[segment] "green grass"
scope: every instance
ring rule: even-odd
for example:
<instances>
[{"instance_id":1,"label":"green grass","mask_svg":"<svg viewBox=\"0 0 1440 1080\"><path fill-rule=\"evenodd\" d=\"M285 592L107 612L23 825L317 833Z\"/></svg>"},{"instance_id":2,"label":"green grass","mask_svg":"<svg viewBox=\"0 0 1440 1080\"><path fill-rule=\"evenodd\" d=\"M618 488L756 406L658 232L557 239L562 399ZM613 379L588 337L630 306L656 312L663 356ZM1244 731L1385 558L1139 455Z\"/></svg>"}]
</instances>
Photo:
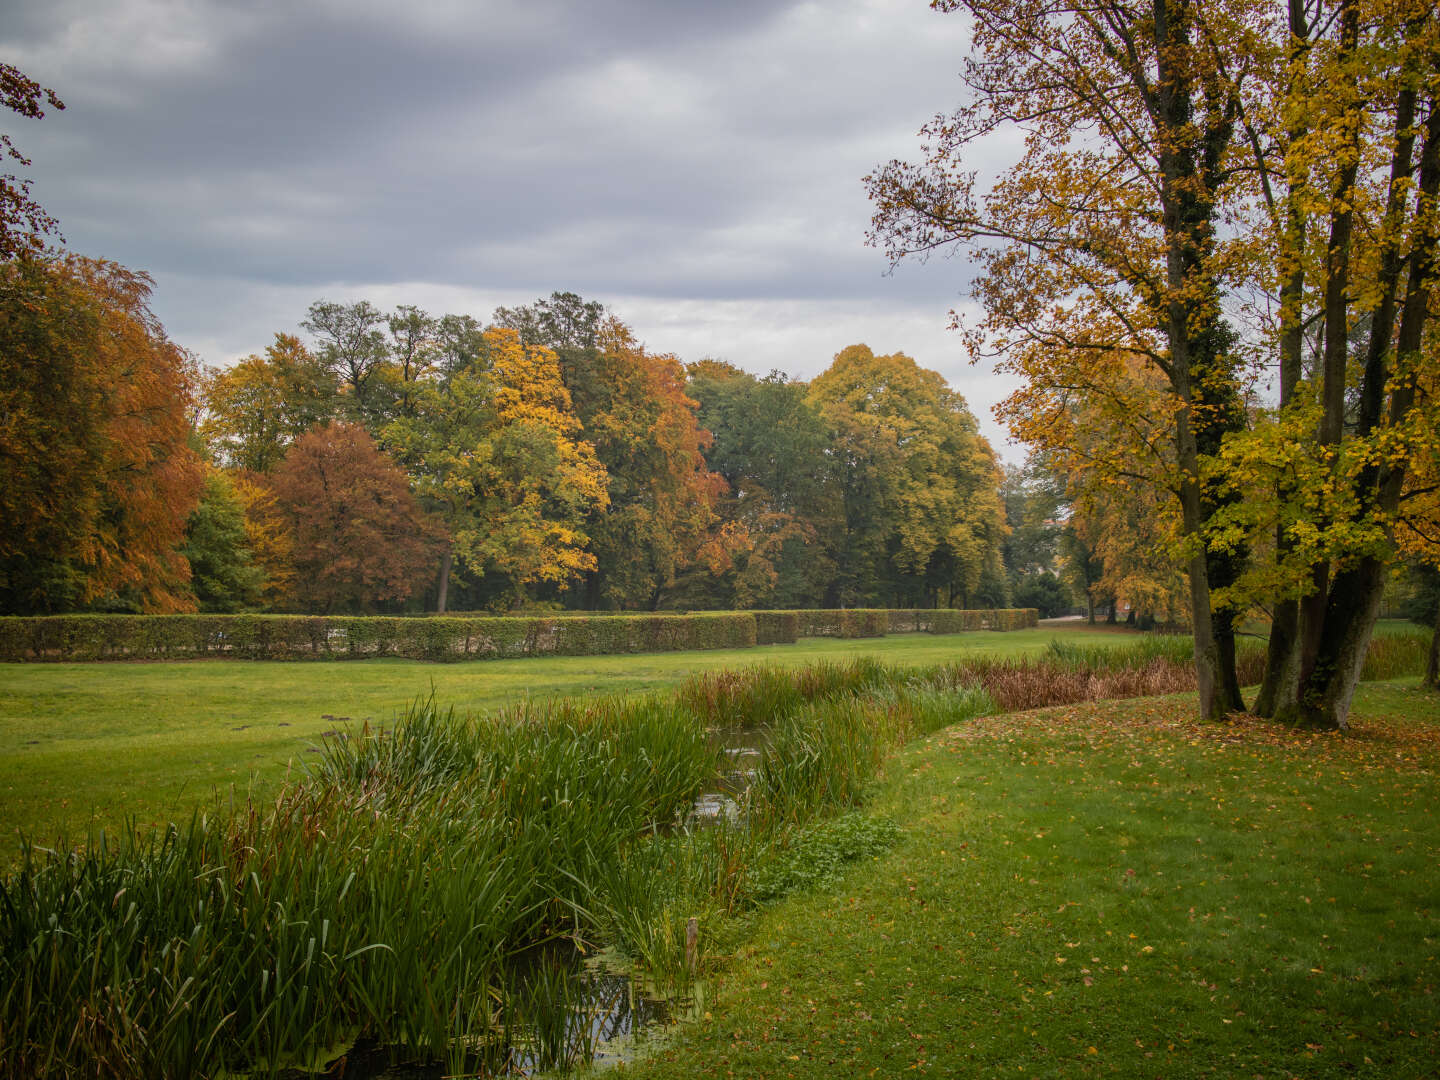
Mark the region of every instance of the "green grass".
<instances>
[{"instance_id":1,"label":"green grass","mask_svg":"<svg viewBox=\"0 0 1440 1080\"><path fill-rule=\"evenodd\" d=\"M1410 682L1361 686L1351 736L1298 733L1252 720L1224 726L1194 724L1192 695L1079 705L964 723L913 744L892 761L868 812L901 822L906 838L890 853L866 860L831 887L793 897L763 914L707 999L707 1015L622 1072L636 1078L898 1076L912 1071L939 1076L1432 1077L1440 1054L1440 913L1434 874L1440 855L1440 697Z\"/></svg>"},{"instance_id":2,"label":"green grass","mask_svg":"<svg viewBox=\"0 0 1440 1080\"><path fill-rule=\"evenodd\" d=\"M317 743L320 735L349 721L385 722L415 699L431 695L460 713L489 711L528 696L586 697L674 686L696 672L772 663L794 666L866 656L911 666L933 665L978 652L1009 656L1040 656L1052 640L1122 643L1135 640L1132 633L1076 628L932 635L907 635L858 640L807 639L797 644L738 650L441 664L396 660L313 663L198 661L188 663L0 664L0 832L11 851L16 832L43 838L61 828L75 833L92 821L114 825L129 815L150 824L188 815L190 807L206 801L214 790L272 784Z\"/></svg>"}]
</instances>

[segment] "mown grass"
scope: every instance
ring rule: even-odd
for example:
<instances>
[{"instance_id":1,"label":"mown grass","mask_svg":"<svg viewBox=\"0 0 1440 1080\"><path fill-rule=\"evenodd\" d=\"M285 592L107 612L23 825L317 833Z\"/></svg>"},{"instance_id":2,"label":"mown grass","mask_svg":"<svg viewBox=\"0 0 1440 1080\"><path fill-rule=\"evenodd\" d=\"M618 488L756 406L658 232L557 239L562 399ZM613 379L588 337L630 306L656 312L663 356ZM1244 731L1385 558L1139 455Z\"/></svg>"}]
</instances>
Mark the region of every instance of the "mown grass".
<instances>
[{"instance_id":1,"label":"mown grass","mask_svg":"<svg viewBox=\"0 0 1440 1080\"><path fill-rule=\"evenodd\" d=\"M904 841L887 855L861 861L832 886L797 896L764 913L710 995L707 1016L622 1073L636 1078L898 1076L1350 1077L1433 1077L1440 1054L1440 912L1434 876L1440 857L1440 696L1406 682L1362 685L1348 736L1298 732L1247 719L1222 726L1193 723L1193 695L1077 705L975 721L916 742L891 762L867 812L904 823Z\"/></svg>"},{"instance_id":2,"label":"mown grass","mask_svg":"<svg viewBox=\"0 0 1440 1080\"><path fill-rule=\"evenodd\" d=\"M1076 628L935 636L919 634L860 640L807 639L797 644L748 649L603 657L549 658L447 665L395 660L354 661L340 664L218 661L160 663L0 665L0 857L9 856L17 833L44 835L60 828L80 832L92 821L117 826L129 816L154 825L188 814L217 788L244 793L254 780L262 792L307 759L323 733L353 722L385 723L411 703L431 695L462 713L483 713L531 697L588 698L674 687L695 673L769 664L792 668L869 657L905 666L936 665L963 655L1021 656L1042 654L1053 640L1123 644L1137 639L1133 633Z\"/></svg>"}]
</instances>

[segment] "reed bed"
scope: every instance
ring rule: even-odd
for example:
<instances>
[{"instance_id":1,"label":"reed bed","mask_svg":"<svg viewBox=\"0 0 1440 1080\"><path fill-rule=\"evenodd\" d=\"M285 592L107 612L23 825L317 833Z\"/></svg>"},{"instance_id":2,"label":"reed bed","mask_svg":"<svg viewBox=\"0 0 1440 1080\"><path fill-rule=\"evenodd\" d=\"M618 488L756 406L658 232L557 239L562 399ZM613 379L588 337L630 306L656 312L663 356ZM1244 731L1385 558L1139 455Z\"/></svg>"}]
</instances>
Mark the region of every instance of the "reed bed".
<instances>
[{"instance_id":1,"label":"reed bed","mask_svg":"<svg viewBox=\"0 0 1440 1080\"><path fill-rule=\"evenodd\" d=\"M93 838L78 852L25 847L19 871L0 884L0 1076L192 1077L227 1072L272 1075L368 1034L409 1054L462 1067L504 1031L505 972L515 954L582 928L578 883L627 843L684 813L716 767L715 753L692 718L651 698L525 707L482 721L461 720L421 703L390 730L329 739L313 774L286 788L272 804L197 816L188 826L142 837L133 829Z\"/></svg>"},{"instance_id":2,"label":"reed bed","mask_svg":"<svg viewBox=\"0 0 1440 1080\"><path fill-rule=\"evenodd\" d=\"M319 1067L359 1039L399 1057L442 1062L450 1073L502 1072L524 1064L564 1067L594 1050L583 1031L564 1025L568 962L525 960L555 941L616 946L668 989L683 988L698 966L686 933L693 919L705 948L723 947L742 913L895 838L899 831L848 819L890 752L917 736L985 713L1192 689L1188 639L1153 638L1102 651L1059 648L1033 660L967 659L920 671L865 660L800 669L758 668L697 676L671 695L524 703L489 717L464 717L420 701L389 727L352 729L326 738L310 768L265 804L220 805L161 832L98 833L76 848L24 846L18 870L0 879L0 1078L278 1076L290 1069ZM764 725L772 736L736 820L701 829L687 821L696 797L721 764L706 729ZM1367 678L1419 673L1426 657L1423 634L1377 637L1365 669ZM1260 649L1246 645L1241 666L1249 672Z\"/></svg>"}]
</instances>

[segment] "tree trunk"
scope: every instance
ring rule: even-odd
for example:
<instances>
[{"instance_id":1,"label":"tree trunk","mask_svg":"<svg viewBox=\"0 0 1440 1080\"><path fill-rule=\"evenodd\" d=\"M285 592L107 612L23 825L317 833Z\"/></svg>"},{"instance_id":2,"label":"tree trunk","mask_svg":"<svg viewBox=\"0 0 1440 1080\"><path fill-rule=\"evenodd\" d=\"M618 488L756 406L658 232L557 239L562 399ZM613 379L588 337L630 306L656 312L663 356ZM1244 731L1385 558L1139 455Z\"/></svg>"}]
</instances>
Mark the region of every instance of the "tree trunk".
<instances>
[{"instance_id":1,"label":"tree trunk","mask_svg":"<svg viewBox=\"0 0 1440 1080\"><path fill-rule=\"evenodd\" d=\"M453 549L447 546L442 556L437 594L437 601L436 612L443 615L447 611L448 592L453 554Z\"/></svg>"},{"instance_id":2,"label":"tree trunk","mask_svg":"<svg viewBox=\"0 0 1440 1080\"><path fill-rule=\"evenodd\" d=\"M1285 204L1286 245L1293 264L1280 289L1280 409L1282 416L1293 407L1303 370L1305 268L1303 258L1306 246L1305 217L1299 202L1307 185L1303 175L1288 182ZM1298 599L1288 598L1275 602L1263 680L1254 705L1255 714L1268 718L1297 700L1301 665L1300 606ZM1292 44L1289 56L1292 73L1309 45L1312 28L1302 0L1288 0L1288 25ZM1295 545L1282 520L1275 525L1276 563L1282 566ZM1287 148L1296 148L1309 129L1298 109L1287 131ZM1295 496L1293 485L1283 474L1277 481L1277 504L1283 506Z\"/></svg>"},{"instance_id":3,"label":"tree trunk","mask_svg":"<svg viewBox=\"0 0 1440 1080\"><path fill-rule=\"evenodd\" d=\"M1315 726L1343 729L1348 726L1348 712L1383 596L1386 563L1372 554L1336 576L1331 586L1315 664L1300 690L1300 719ZM1433 218L1417 226L1407 258L1407 289L1394 346L1401 370L1418 361L1429 320L1432 285L1436 275L1437 230ZM1357 517L1377 512L1383 519L1392 519L1399 508L1408 462L1404 457L1363 468L1356 481ZM1390 326L1381 324L1371 331L1384 338L1371 349L1361 387L1358 431L1367 435L1380 425L1384 394L1393 366L1384 362L1390 346ZM1432 204L1440 188L1440 102L1431 97L1419 172L1418 195L1422 206ZM1390 425L1400 428L1415 404L1414 381L1399 380L1390 392ZM1403 157L1397 148L1393 178L1408 173L1408 147ZM1394 304L1387 309L1393 321ZM1382 259L1382 272L1389 269Z\"/></svg>"},{"instance_id":4,"label":"tree trunk","mask_svg":"<svg viewBox=\"0 0 1440 1080\"><path fill-rule=\"evenodd\" d=\"M1277 604L1273 617L1267 651L1265 675L1254 705L1255 714L1262 717L1274 717L1279 710L1289 706L1297 700L1300 677L1301 654L1299 636L1299 601L1285 600Z\"/></svg>"},{"instance_id":5,"label":"tree trunk","mask_svg":"<svg viewBox=\"0 0 1440 1080\"><path fill-rule=\"evenodd\" d=\"M1213 610L1212 588L1227 586L1232 559L1207 552L1205 527L1218 502L1202 479L1201 460L1217 452L1224 435L1244 420L1228 354L1230 344L1220 310L1218 286L1209 269L1214 250L1215 192L1225 153L1233 135L1233 116L1227 103L1207 103L1207 124L1197 123L1195 100L1202 92L1192 58L1193 7L1184 0L1155 0L1153 7L1158 76L1150 103L1159 134L1160 202L1166 241L1166 338L1169 349L1169 381L1182 406L1176 413L1176 450L1181 479L1182 532L1195 550L1189 562L1190 601L1201 718L1218 719L1242 706L1234 671L1232 641L1227 649L1220 640L1233 633L1233 612ZM1210 114L1212 104L1225 116Z\"/></svg>"},{"instance_id":6,"label":"tree trunk","mask_svg":"<svg viewBox=\"0 0 1440 1080\"><path fill-rule=\"evenodd\" d=\"M1351 701L1362 670L1383 593L1385 563L1369 556L1354 568L1338 575L1330 591L1330 601L1314 669L1302 689L1298 717L1305 724L1322 729L1347 730Z\"/></svg>"}]
</instances>

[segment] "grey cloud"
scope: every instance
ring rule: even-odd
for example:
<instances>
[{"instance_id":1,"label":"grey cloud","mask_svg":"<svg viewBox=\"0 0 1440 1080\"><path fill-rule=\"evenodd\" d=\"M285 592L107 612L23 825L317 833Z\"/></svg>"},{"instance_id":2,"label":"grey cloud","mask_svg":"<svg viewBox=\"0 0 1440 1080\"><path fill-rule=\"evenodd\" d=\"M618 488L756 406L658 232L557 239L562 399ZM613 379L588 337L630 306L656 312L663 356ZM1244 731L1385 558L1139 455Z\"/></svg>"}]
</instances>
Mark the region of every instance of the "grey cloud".
<instances>
[{"instance_id":1,"label":"grey cloud","mask_svg":"<svg viewBox=\"0 0 1440 1080\"><path fill-rule=\"evenodd\" d=\"M882 160L915 152L915 128L958 92L959 21L931 15L918 0L838 0L831 4L765 2L476 3L457 0L398 5L391 0L333 0L260 4L162 0L34 0L0 29L0 50L67 99L68 111L17 132L35 160L35 194L60 218L72 248L153 271L161 283L156 311L226 353L260 349L279 326L255 316L249 344L236 344L247 316L233 295L319 295L335 286L406 282L532 296L567 287L602 299L623 296L671 301L851 300L881 319L885 304L933 312L937 327L963 287L964 262L907 268L887 279L883 257L861 243L869 211L859 178ZM815 345L826 358L845 341Z\"/></svg>"}]
</instances>

